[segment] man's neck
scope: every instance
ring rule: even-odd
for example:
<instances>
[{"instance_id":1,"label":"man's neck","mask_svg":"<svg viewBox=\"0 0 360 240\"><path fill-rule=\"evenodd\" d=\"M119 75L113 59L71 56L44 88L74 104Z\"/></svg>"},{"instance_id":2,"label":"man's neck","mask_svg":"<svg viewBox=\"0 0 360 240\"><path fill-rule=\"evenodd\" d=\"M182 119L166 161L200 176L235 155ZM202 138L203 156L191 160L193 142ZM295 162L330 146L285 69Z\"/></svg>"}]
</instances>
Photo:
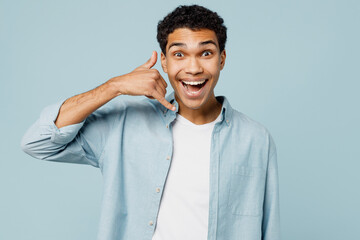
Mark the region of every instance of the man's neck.
<instances>
[{"instance_id":1,"label":"man's neck","mask_svg":"<svg viewBox=\"0 0 360 240\"><path fill-rule=\"evenodd\" d=\"M178 113L182 116L195 124L200 125L208 123L214 121L219 115L222 108L222 104L216 100L215 96L213 95L204 106L198 109L190 109L185 106L184 106L182 102L177 100L179 105L179 109Z\"/></svg>"}]
</instances>

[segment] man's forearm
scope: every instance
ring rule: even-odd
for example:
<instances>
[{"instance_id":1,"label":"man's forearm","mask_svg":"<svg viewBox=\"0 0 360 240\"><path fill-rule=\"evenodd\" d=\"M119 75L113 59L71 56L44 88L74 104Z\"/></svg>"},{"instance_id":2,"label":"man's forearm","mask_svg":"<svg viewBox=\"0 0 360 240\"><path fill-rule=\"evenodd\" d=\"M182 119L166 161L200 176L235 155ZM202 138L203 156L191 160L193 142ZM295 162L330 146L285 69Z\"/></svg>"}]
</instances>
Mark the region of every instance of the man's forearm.
<instances>
[{"instance_id":1,"label":"man's forearm","mask_svg":"<svg viewBox=\"0 0 360 240\"><path fill-rule=\"evenodd\" d=\"M166 101L165 97L167 84L158 71L152 68L155 64L157 60L157 54L155 50L150 59L145 63L141 65L131 72L127 74L113 78L96 88L87 92L74 96L66 100L62 105L59 111L55 124L58 128L82 122L85 118L97 109L112 99L121 94L137 96L142 95L156 99L167 108L175 112L175 106Z\"/></svg>"},{"instance_id":2,"label":"man's forearm","mask_svg":"<svg viewBox=\"0 0 360 240\"><path fill-rule=\"evenodd\" d=\"M72 97L66 100L62 105L59 111L57 118L54 122L58 128L82 122L85 118L97 109L114 98L120 94L112 85L110 81L108 81L101 85L96 88L89 91Z\"/></svg>"}]
</instances>

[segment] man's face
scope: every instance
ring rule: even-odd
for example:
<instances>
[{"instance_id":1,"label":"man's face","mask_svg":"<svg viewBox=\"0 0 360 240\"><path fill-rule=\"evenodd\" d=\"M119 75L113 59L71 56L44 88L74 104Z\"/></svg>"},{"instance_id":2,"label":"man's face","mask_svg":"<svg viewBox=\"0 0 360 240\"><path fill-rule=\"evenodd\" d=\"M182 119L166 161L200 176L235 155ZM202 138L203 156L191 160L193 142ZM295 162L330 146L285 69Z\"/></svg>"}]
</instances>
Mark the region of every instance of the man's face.
<instances>
[{"instance_id":1,"label":"man's face","mask_svg":"<svg viewBox=\"0 0 360 240\"><path fill-rule=\"evenodd\" d=\"M175 92L176 99L179 103L180 110L194 110L198 109L203 110L211 107L216 101L214 94L214 89L217 83L220 73L224 66L226 55L225 50L220 53L218 41L214 31L207 29L203 29L195 31L188 28L178 28L172 33L168 35L168 42L166 48L166 56L161 52L161 63L164 71L168 74L169 80Z\"/></svg>"}]
</instances>

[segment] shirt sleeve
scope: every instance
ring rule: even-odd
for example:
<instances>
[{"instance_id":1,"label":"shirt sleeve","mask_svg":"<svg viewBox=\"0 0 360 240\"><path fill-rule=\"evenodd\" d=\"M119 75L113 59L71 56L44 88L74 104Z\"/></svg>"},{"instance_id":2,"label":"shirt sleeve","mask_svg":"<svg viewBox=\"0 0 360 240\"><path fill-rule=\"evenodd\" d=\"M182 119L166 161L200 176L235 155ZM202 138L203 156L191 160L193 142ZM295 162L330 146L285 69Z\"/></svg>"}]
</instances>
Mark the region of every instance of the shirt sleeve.
<instances>
[{"instance_id":1,"label":"shirt sleeve","mask_svg":"<svg viewBox=\"0 0 360 240\"><path fill-rule=\"evenodd\" d=\"M99 160L103 149L109 136L116 114L106 104L92 113L83 121L79 123L63 127L59 129L54 122L56 119L63 101L46 107L41 113L39 118L27 131L23 137L21 143L21 147L23 151L35 158L43 160L91 165L95 167L99 167Z\"/></svg>"},{"instance_id":2,"label":"shirt sleeve","mask_svg":"<svg viewBox=\"0 0 360 240\"><path fill-rule=\"evenodd\" d=\"M279 180L278 176L277 155L276 147L273 138L269 135L269 156L267 173L266 178L265 193L263 209L262 235L262 240L281 240L280 223L280 218L279 195Z\"/></svg>"}]
</instances>

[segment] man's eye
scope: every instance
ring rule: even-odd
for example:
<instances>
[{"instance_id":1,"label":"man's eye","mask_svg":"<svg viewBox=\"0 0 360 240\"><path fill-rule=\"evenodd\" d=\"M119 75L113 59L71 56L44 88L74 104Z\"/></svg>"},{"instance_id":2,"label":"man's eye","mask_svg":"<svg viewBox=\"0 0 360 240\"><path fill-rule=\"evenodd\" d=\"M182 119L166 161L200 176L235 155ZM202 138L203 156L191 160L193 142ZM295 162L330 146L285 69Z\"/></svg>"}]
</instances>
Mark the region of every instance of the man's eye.
<instances>
[{"instance_id":1,"label":"man's eye","mask_svg":"<svg viewBox=\"0 0 360 240\"><path fill-rule=\"evenodd\" d=\"M183 54L179 52L175 52L177 53L174 53L174 56L178 57L182 57L183 55Z\"/></svg>"},{"instance_id":2,"label":"man's eye","mask_svg":"<svg viewBox=\"0 0 360 240\"><path fill-rule=\"evenodd\" d=\"M212 52L210 51L204 51L203 54L203 56L208 56L212 54Z\"/></svg>"}]
</instances>

